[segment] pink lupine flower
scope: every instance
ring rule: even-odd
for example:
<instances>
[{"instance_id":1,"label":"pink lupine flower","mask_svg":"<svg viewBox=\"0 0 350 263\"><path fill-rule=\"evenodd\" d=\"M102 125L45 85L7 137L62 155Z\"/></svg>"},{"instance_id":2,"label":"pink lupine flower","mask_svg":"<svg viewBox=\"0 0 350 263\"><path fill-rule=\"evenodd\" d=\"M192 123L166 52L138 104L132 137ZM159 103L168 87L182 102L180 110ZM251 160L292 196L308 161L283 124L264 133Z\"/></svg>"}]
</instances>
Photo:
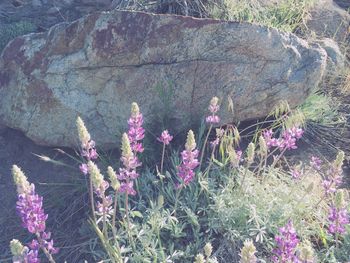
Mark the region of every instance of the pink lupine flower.
<instances>
[{"instance_id":1,"label":"pink lupine flower","mask_svg":"<svg viewBox=\"0 0 350 263\"><path fill-rule=\"evenodd\" d=\"M327 179L323 180L322 185L324 189L325 195L328 195L332 193L336 192L336 186L333 181L329 180L325 180Z\"/></svg>"},{"instance_id":2,"label":"pink lupine flower","mask_svg":"<svg viewBox=\"0 0 350 263\"><path fill-rule=\"evenodd\" d=\"M98 158L98 155L95 146L95 141L91 140L84 144L82 144L82 148L81 155L87 159L88 160L94 160Z\"/></svg>"},{"instance_id":3,"label":"pink lupine flower","mask_svg":"<svg viewBox=\"0 0 350 263\"><path fill-rule=\"evenodd\" d=\"M87 161L91 160L95 160L99 157L97 152L95 148L95 142L92 140L90 140L86 143L82 143L82 145L81 156L85 158ZM85 175L89 174L88 173L88 168L86 163L83 163L79 165L79 167L80 171Z\"/></svg>"},{"instance_id":4,"label":"pink lupine flower","mask_svg":"<svg viewBox=\"0 0 350 263\"><path fill-rule=\"evenodd\" d=\"M194 169L199 165L198 156L199 152L196 148L196 145L193 133L191 129L188 133L187 139L185 147L185 150L181 152L182 164L178 167L178 171L177 175L183 180L184 185L188 185L193 179L195 175Z\"/></svg>"},{"instance_id":5,"label":"pink lupine flower","mask_svg":"<svg viewBox=\"0 0 350 263\"><path fill-rule=\"evenodd\" d=\"M18 213L21 218L22 222L22 226L27 229L31 233L41 233L45 231L46 227L46 220L48 215L44 213L44 209L42 208L42 204L43 198L35 193L35 188L32 183L30 192L18 195L18 199L16 207Z\"/></svg>"},{"instance_id":6,"label":"pink lupine flower","mask_svg":"<svg viewBox=\"0 0 350 263\"><path fill-rule=\"evenodd\" d=\"M31 233L36 235L42 240L40 244L37 240L32 241L32 251L29 251L27 255L29 258L32 257L32 262L36 262L37 251L40 248L46 248L46 249L50 255L58 253L58 249L53 247L53 240L49 240L51 235L49 232L45 232L46 230L46 222L48 215L44 213L43 204L43 197L36 194L35 189L35 185L29 183L26 177L19 167L18 168L15 164L12 169L13 178L15 183L17 187L18 196L18 200L16 204L16 208L17 212L20 217L22 222L22 226L27 229ZM34 244L38 244L34 248Z\"/></svg>"},{"instance_id":7,"label":"pink lupine flower","mask_svg":"<svg viewBox=\"0 0 350 263\"><path fill-rule=\"evenodd\" d=\"M273 132L272 129L267 130L263 131L263 136L266 142L266 144L269 150L272 147L279 147L280 143L278 139L271 137L273 136Z\"/></svg>"},{"instance_id":8,"label":"pink lupine flower","mask_svg":"<svg viewBox=\"0 0 350 263\"><path fill-rule=\"evenodd\" d=\"M302 172L296 167L295 167L291 170L291 174L294 179L300 179L301 175L302 177Z\"/></svg>"},{"instance_id":9,"label":"pink lupine flower","mask_svg":"<svg viewBox=\"0 0 350 263\"><path fill-rule=\"evenodd\" d=\"M12 259L13 263L40 263L40 260L38 255L39 251L38 252L39 246L35 246L37 247L30 250L27 246L23 246L21 242L15 239L13 239L10 243L11 252L13 256Z\"/></svg>"},{"instance_id":10,"label":"pink lupine flower","mask_svg":"<svg viewBox=\"0 0 350 263\"><path fill-rule=\"evenodd\" d=\"M332 234L343 234L346 232L345 225L349 224L349 216L346 208L337 208L336 206L332 206L329 211L329 215L328 219L330 220L330 225L329 223L328 231Z\"/></svg>"},{"instance_id":11,"label":"pink lupine flower","mask_svg":"<svg viewBox=\"0 0 350 263\"><path fill-rule=\"evenodd\" d=\"M211 147L213 147L219 145L220 141L220 138L217 137L215 140L211 141L210 142Z\"/></svg>"},{"instance_id":12,"label":"pink lupine flower","mask_svg":"<svg viewBox=\"0 0 350 263\"><path fill-rule=\"evenodd\" d=\"M26 248L22 256L13 259L13 263L20 263L24 262L33 263L39 263L41 262L39 256L39 250L37 249L35 250L31 249L29 250L26 246Z\"/></svg>"},{"instance_id":13,"label":"pink lupine flower","mask_svg":"<svg viewBox=\"0 0 350 263\"><path fill-rule=\"evenodd\" d=\"M133 102L132 104L131 111L131 115L128 121L129 128L128 135L130 143L132 149L135 153L139 152L143 152L143 147L141 142L140 142L144 137L144 133L145 131L143 127L142 128L143 122L143 116L138 107L137 103Z\"/></svg>"},{"instance_id":14,"label":"pink lupine flower","mask_svg":"<svg viewBox=\"0 0 350 263\"><path fill-rule=\"evenodd\" d=\"M168 132L168 130L164 130L159 138L156 139L160 142L161 142L166 145L170 145L168 144L172 141L173 137L174 136L171 136Z\"/></svg>"},{"instance_id":15,"label":"pink lupine flower","mask_svg":"<svg viewBox=\"0 0 350 263\"><path fill-rule=\"evenodd\" d=\"M340 168L338 168L333 165L329 168L331 169L328 169L326 178L323 180L322 185L324 189L325 195L330 195L330 194L335 192L337 188L337 187L341 186L342 182L343 182L342 169Z\"/></svg>"},{"instance_id":16,"label":"pink lupine flower","mask_svg":"<svg viewBox=\"0 0 350 263\"><path fill-rule=\"evenodd\" d=\"M318 171L321 169L322 161L321 159L316 156L311 156L310 164L312 168L313 168Z\"/></svg>"},{"instance_id":17,"label":"pink lupine flower","mask_svg":"<svg viewBox=\"0 0 350 263\"><path fill-rule=\"evenodd\" d=\"M89 160L88 165L88 171L90 175L94 193L95 193L98 198L96 202L96 209L95 213L99 216L101 216L103 221L107 221L108 216L113 213L112 212L112 205L113 201L112 200L112 196L108 195L106 195L106 191L109 187L109 184L104 178L96 164Z\"/></svg>"},{"instance_id":18,"label":"pink lupine flower","mask_svg":"<svg viewBox=\"0 0 350 263\"><path fill-rule=\"evenodd\" d=\"M122 193L125 192L123 193L128 193L130 195L136 195L136 192L133 187L133 181L129 181L131 182L125 182L121 183L120 190L118 190Z\"/></svg>"},{"instance_id":19,"label":"pink lupine flower","mask_svg":"<svg viewBox=\"0 0 350 263\"><path fill-rule=\"evenodd\" d=\"M79 168L81 172L85 175L89 174L88 173L88 167L86 163L83 163L79 165Z\"/></svg>"},{"instance_id":20,"label":"pink lupine flower","mask_svg":"<svg viewBox=\"0 0 350 263\"><path fill-rule=\"evenodd\" d=\"M296 232L293 226L292 221L289 221L286 225L286 226L280 228L279 231L279 235L276 236L275 239L277 246L272 252L275 254L272 258L273 262L284 263L295 262L299 262L297 256L295 255L295 251L297 246L299 242Z\"/></svg>"},{"instance_id":21,"label":"pink lupine flower","mask_svg":"<svg viewBox=\"0 0 350 263\"><path fill-rule=\"evenodd\" d=\"M40 263L40 260L38 255L39 251L37 250L30 250L26 255L26 260L28 260L23 262L34 263Z\"/></svg>"},{"instance_id":22,"label":"pink lupine flower","mask_svg":"<svg viewBox=\"0 0 350 263\"><path fill-rule=\"evenodd\" d=\"M289 134L293 137L297 139L301 139L304 132L303 129L302 129L298 127L292 127L292 128L287 130Z\"/></svg>"},{"instance_id":23,"label":"pink lupine flower","mask_svg":"<svg viewBox=\"0 0 350 263\"><path fill-rule=\"evenodd\" d=\"M119 172L117 175L117 179L121 182L119 190L119 192L126 193L130 195L136 195L136 191L133 188L133 180L135 180L139 175L136 171L137 166L138 167L142 165L140 163L132 150L130 142L127 134L124 133L122 139L122 155L121 160L124 167L119 168Z\"/></svg>"},{"instance_id":24,"label":"pink lupine flower","mask_svg":"<svg viewBox=\"0 0 350 263\"><path fill-rule=\"evenodd\" d=\"M112 207L113 203L113 199L111 195L108 195L104 197L104 203L99 201L96 202L96 214L100 216L106 215L107 217L112 214L113 210Z\"/></svg>"},{"instance_id":25,"label":"pink lupine flower","mask_svg":"<svg viewBox=\"0 0 350 263\"><path fill-rule=\"evenodd\" d=\"M302 129L297 127L293 127L293 128L283 131L282 134L281 138L273 138L273 132L270 128L270 130L266 130L263 132L263 136L266 142L266 144L268 148L269 149L273 147L278 147L281 151L284 150L297 149L296 142L297 140L301 138L303 134L303 130Z\"/></svg>"},{"instance_id":26,"label":"pink lupine flower","mask_svg":"<svg viewBox=\"0 0 350 263\"><path fill-rule=\"evenodd\" d=\"M287 130L282 133L282 142L279 146L279 147L281 150L286 149L297 149L296 143L296 139L290 131L291 130Z\"/></svg>"},{"instance_id":27,"label":"pink lupine flower","mask_svg":"<svg viewBox=\"0 0 350 263\"><path fill-rule=\"evenodd\" d=\"M210 104L208 108L211 114L211 115L206 117L206 121L207 123L212 125L214 124L218 124L220 122L220 118L216 114L220 108L218 104L219 100L217 97L213 97L210 102Z\"/></svg>"},{"instance_id":28,"label":"pink lupine flower","mask_svg":"<svg viewBox=\"0 0 350 263\"><path fill-rule=\"evenodd\" d=\"M210 124L217 124L221 121L220 120L219 116L215 115L216 116L207 116L206 118L206 122Z\"/></svg>"}]
</instances>

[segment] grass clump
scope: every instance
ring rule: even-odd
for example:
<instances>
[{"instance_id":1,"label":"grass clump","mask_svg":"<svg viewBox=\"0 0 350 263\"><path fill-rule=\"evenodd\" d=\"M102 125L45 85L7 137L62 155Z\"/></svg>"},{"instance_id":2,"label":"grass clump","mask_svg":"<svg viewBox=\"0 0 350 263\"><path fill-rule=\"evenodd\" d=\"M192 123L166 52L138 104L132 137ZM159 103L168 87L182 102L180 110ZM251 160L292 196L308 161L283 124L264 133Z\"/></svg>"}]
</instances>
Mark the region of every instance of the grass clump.
<instances>
[{"instance_id":1,"label":"grass clump","mask_svg":"<svg viewBox=\"0 0 350 263\"><path fill-rule=\"evenodd\" d=\"M264 1L260 1L256 0L252 1L245 1L223 0L220 5L214 5L211 10L211 15L216 18L234 21L241 21L255 23L270 27L274 27L287 32L294 32L304 21L306 15L310 7L314 4L314 0L288 0L276 1L276 3L268 3L264 4Z\"/></svg>"}]
</instances>

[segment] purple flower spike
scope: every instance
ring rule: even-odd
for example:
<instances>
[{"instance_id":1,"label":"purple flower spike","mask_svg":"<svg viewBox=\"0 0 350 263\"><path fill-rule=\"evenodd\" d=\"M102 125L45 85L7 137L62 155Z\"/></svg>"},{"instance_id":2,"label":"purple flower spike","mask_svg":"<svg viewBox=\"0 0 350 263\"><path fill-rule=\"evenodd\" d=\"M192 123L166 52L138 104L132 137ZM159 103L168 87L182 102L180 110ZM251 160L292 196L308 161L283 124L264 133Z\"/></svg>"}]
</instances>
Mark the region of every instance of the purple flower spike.
<instances>
[{"instance_id":1,"label":"purple flower spike","mask_svg":"<svg viewBox=\"0 0 350 263\"><path fill-rule=\"evenodd\" d=\"M28 182L26 177L19 167L18 168L15 164L12 169L14 181L17 187L18 195L18 200L16 204L16 208L17 212L20 217L22 222L22 226L32 233L36 235L38 239L33 240L30 244L30 252L27 247L24 252L26 260L25 262L33 263L40 262L38 258L38 250L41 248L47 250L50 255L58 253L58 249L54 248L53 244L53 240L49 240L51 235L50 233L45 232L46 228L46 222L48 215L44 213L43 204L43 197L39 196L35 191L35 185Z\"/></svg>"},{"instance_id":2,"label":"purple flower spike","mask_svg":"<svg viewBox=\"0 0 350 263\"><path fill-rule=\"evenodd\" d=\"M275 248L272 252L275 254L272 258L273 262L284 263L295 262L299 262L297 256L296 258L295 251L297 246L299 242L296 232L294 228L291 219L285 226L280 228L279 231L280 234L275 237L275 240L277 244L277 248Z\"/></svg>"},{"instance_id":3,"label":"purple flower spike","mask_svg":"<svg viewBox=\"0 0 350 263\"><path fill-rule=\"evenodd\" d=\"M138 107L137 103L133 102L131 108L131 116L128 121L129 128L128 135L128 136L132 150L136 153L139 152L143 152L143 148L142 143L138 142L141 141L144 137L144 133L145 131L143 127L142 128L143 122L143 116Z\"/></svg>"},{"instance_id":4,"label":"purple flower spike","mask_svg":"<svg viewBox=\"0 0 350 263\"><path fill-rule=\"evenodd\" d=\"M188 133L187 140L185 148L185 150L181 152L182 162L180 166L178 167L178 171L177 175L182 179L184 184L187 185L192 181L195 175L194 169L199 165L199 162L197 158L199 153L200 152L196 149L196 145L193 133L191 129Z\"/></svg>"},{"instance_id":5,"label":"purple flower spike","mask_svg":"<svg viewBox=\"0 0 350 263\"><path fill-rule=\"evenodd\" d=\"M270 130L266 130L263 132L263 136L266 142L266 144L268 148L269 149L273 147L278 147L281 151L284 150L297 149L296 142L297 140L301 138L304 132L301 128L295 127L293 127L282 132L282 134L281 138L273 138L273 132L270 128Z\"/></svg>"},{"instance_id":6,"label":"purple flower spike","mask_svg":"<svg viewBox=\"0 0 350 263\"><path fill-rule=\"evenodd\" d=\"M300 179L302 175L302 173L298 167L296 167L292 169L291 174L293 178L294 179Z\"/></svg>"},{"instance_id":7,"label":"purple flower spike","mask_svg":"<svg viewBox=\"0 0 350 263\"><path fill-rule=\"evenodd\" d=\"M312 168L313 168L318 171L321 170L322 160L316 156L311 156L310 164Z\"/></svg>"},{"instance_id":8,"label":"purple flower spike","mask_svg":"<svg viewBox=\"0 0 350 263\"><path fill-rule=\"evenodd\" d=\"M343 234L346 232L345 225L349 224L349 216L347 212L346 208L342 208L338 209L336 206L332 206L329 211L329 215L328 219L330 220L330 224L328 228L328 231L332 234Z\"/></svg>"},{"instance_id":9,"label":"purple flower spike","mask_svg":"<svg viewBox=\"0 0 350 263\"><path fill-rule=\"evenodd\" d=\"M44 209L42 208L42 204L43 198L35 193L35 188L33 184L31 184L31 192L24 194L19 194L16 208L18 213L21 218L22 222L22 226L27 229L31 233L39 233L44 232L46 227L45 223L48 215L44 213Z\"/></svg>"},{"instance_id":10,"label":"purple flower spike","mask_svg":"<svg viewBox=\"0 0 350 263\"><path fill-rule=\"evenodd\" d=\"M137 167L141 166L141 162L139 162L138 158L137 158L132 150L128 135L124 132L122 139L122 155L121 160L123 164L124 167L120 168L119 167L119 172L117 175L117 179L122 182L120 184L119 192L126 193L130 195L136 195L136 192L133 187L134 183L133 182L139 175L136 171Z\"/></svg>"},{"instance_id":11,"label":"purple flower spike","mask_svg":"<svg viewBox=\"0 0 350 263\"><path fill-rule=\"evenodd\" d=\"M98 156L97 152L95 148L95 142L92 140L91 140L87 142L89 143L83 144L82 143L82 148L81 155L87 159L88 160L94 160L98 158Z\"/></svg>"},{"instance_id":12,"label":"purple flower spike","mask_svg":"<svg viewBox=\"0 0 350 263\"><path fill-rule=\"evenodd\" d=\"M133 196L136 195L136 192L133 187L133 181L129 181L131 182L122 182L120 188L119 192L126 193Z\"/></svg>"},{"instance_id":13,"label":"purple flower spike","mask_svg":"<svg viewBox=\"0 0 350 263\"><path fill-rule=\"evenodd\" d=\"M160 142L161 142L166 145L170 145L168 144L172 141L173 137L174 136L171 136L168 132L168 130L164 130L159 138L156 139Z\"/></svg>"},{"instance_id":14,"label":"purple flower spike","mask_svg":"<svg viewBox=\"0 0 350 263\"><path fill-rule=\"evenodd\" d=\"M220 122L220 118L216 114L220 108L218 104L219 100L217 97L213 97L210 102L210 104L208 108L211 114L211 115L206 117L206 121L207 123L212 125L214 124L218 124Z\"/></svg>"}]
</instances>

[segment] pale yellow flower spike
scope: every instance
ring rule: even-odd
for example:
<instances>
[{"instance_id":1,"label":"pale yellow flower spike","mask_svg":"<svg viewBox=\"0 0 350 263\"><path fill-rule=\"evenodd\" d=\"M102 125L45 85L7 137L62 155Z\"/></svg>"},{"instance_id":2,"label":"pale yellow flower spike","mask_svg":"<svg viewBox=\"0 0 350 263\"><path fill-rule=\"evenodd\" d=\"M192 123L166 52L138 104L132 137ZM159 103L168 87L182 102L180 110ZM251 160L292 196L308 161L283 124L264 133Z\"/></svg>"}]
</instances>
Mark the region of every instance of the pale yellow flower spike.
<instances>
[{"instance_id":1,"label":"pale yellow flower spike","mask_svg":"<svg viewBox=\"0 0 350 263\"><path fill-rule=\"evenodd\" d=\"M216 96L212 98L210 102L210 104L214 106L218 105L219 100L218 97L216 97Z\"/></svg>"},{"instance_id":2,"label":"pale yellow flower spike","mask_svg":"<svg viewBox=\"0 0 350 263\"><path fill-rule=\"evenodd\" d=\"M191 151L195 149L196 147L196 143L194 134L192 130L189 130L188 135L187 133L187 138L185 146L186 150Z\"/></svg>"},{"instance_id":3,"label":"pale yellow flower spike","mask_svg":"<svg viewBox=\"0 0 350 263\"><path fill-rule=\"evenodd\" d=\"M125 132L122 137L122 156L125 157L131 157L133 155L128 136Z\"/></svg>"},{"instance_id":4,"label":"pale yellow flower spike","mask_svg":"<svg viewBox=\"0 0 350 263\"><path fill-rule=\"evenodd\" d=\"M111 183L111 187L116 191L118 191L120 187L120 183L118 179L117 178L116 172L114 170L111 166L108 166L107 171L107 173L109 177Z\"/></svg>"},{"instance_id":5,"label":"pale yellow flower spike","mask_svg":"<svg viewBox=\"0 0 350 263\"><path fill-rule=\"evenodd\" d=\"M77 119L76 124L78 132L79 139L82 145L87 145L87 144L91 139L91 137L82 119L78 116Z\"/></svg>"},{"instance_id":6,"label":"pale yellow flower spike","mask_svg":"<svg viewBox=\"0 0 350 263\"><path fill-rule=\"evenodd\" d=\"M250 240L246 240L242 249L241 248L240 258L241 256L240 263L255 263L257 262L257 258L255 257L256 249L252 241Z\"/></svg>"},{"instance_id":7,"label":"pale yellow flower spike","mask_svg":"<svg viewBox=\"0 0 350 263\"><path fill-rule=\"evenodd\" d=\"M24 251L24 247L20 241L16 239L13 239L10 243L10 249L13 256L22 256Z\"/></svg>"},{"instance_id":8,"label":"pale yellow flower spike","mask_svg":"<svg viewBox=\"0 0 350 263\"><path fill-rule=\"evenodd\" d=\"M91 177L91 180L93 185L95 189L99 189L101 186L104 180L104 179L99 169L96 164L91 161L88 161L87 165L88 167L88 171Z\"/></svg>"},{"instance_id":9,"label":"pale yellow flower spike","mask_svg":"<svg viewBox=\"0 0 350 263\"><path fill-rule=\"evenodd\" d=\"M22 194L28 192L30 189L30 185L27 179L27 178L23 172L17 165L13 165L12 168L12 173L14 182L17 188L17 192L18 194Z\"/></svg>"},{"instance_id":10,"label":"pale yellow flower spike","mask_svg":"<svg viewBox=\"0 0 350 263\"><path fill-rule=\"evenodd\" d=\"M135 102L134 101L131 105L131 114L133 117L137 116L140 112L140 110L138 104Z\"/></svg>"},{"instance_id":11,"label":"pale yellow flower spike","mask_svg":"<svg viewBox=\"0 0 350 263\"><path fill-rule=\"evenodd\" d=\"M195 262L193 263L205 263L205 259L203 255L202 254L198 254L195 259Z\"/></svg>"},{"instance_id":12,"label":"pale yellow flower spike","mask_svg":"<svg viewBox=\"0 0 350 263\"><path fill-rule=\"evenodd\" d=\"M209 258L211 256L213 248L212 247L211 243L206 243L206 245L204 247L204 252L207 258Z\"/></svg>"}]
</instances>

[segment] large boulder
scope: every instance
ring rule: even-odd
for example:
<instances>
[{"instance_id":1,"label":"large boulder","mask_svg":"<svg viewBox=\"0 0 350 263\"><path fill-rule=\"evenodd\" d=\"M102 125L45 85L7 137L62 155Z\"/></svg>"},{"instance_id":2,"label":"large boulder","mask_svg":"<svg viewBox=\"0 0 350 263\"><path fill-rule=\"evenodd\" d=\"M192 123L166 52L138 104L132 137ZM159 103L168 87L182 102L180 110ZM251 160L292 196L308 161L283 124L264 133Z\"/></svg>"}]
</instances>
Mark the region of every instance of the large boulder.
<instances>
[{"instance_id":1,"label":"large boulder","mask_svg":"<svg viewBox=\"0 0 350 263\"><path fill-rule=\"evenodd\" d=\"M138 12L114 11L95 13L84 17L72 23L58 24L45 33L32 34L16 38L6 46L0 58L0 122L10 127L21 130L40 145L71 146L77 142L75 124L76 117L80 115L100 146L106 148L116 146L116 135L124 130L131 102L138 102L147 122L158 117L166 109L170 112L174 129L187 128L190 121L204 115L209 101L213 95L222 98L221 116L223 123L266 116L279 101L287 100L292 107L302 103L321 79L326 65L326 52L317 45L311 45L292 34L252 24L167 15L156 15ZM228 108L228 98L233 99L234 115Z\"/></svg>"}]
</instances>

